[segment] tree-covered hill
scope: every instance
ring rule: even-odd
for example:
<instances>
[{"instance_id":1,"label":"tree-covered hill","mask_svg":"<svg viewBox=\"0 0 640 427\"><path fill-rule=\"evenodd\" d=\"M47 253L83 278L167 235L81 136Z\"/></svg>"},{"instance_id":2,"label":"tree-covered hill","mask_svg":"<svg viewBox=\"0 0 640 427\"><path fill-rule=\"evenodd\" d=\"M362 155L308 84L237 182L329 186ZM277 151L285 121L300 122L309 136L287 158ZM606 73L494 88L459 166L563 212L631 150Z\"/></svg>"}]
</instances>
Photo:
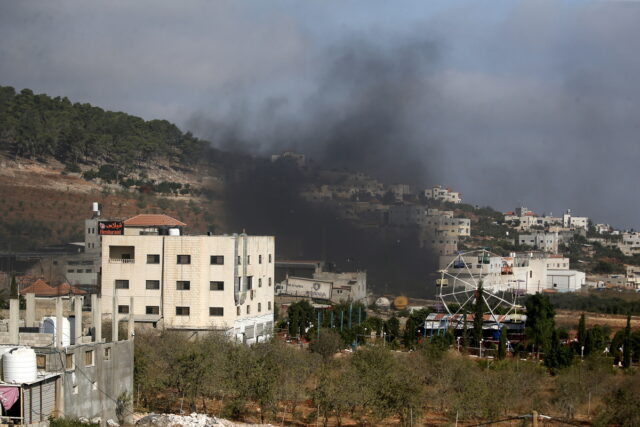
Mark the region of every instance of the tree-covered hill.
<instances>
[{"instance_id":1,"label":"tree-covered hill","mask_svg":"<svg viewBox=\"0 0 640 427\"><path fill-rule=\"evenodd\" d=\"M0 87L0 149L17 157L40 159L52 157L70 166L80 164L111 164L124 173L136 167L143 166L156 158L169 158L186 165L194 165L208 147L208 143L195 137L190 132L184 133L176 126L165 120L146 120L121 112L111 112L87 104L73 103L66 98L52 97L42 94L34 94L30 89L23 89L19 94L11 87Z\"/></svg>"}]
</instances>

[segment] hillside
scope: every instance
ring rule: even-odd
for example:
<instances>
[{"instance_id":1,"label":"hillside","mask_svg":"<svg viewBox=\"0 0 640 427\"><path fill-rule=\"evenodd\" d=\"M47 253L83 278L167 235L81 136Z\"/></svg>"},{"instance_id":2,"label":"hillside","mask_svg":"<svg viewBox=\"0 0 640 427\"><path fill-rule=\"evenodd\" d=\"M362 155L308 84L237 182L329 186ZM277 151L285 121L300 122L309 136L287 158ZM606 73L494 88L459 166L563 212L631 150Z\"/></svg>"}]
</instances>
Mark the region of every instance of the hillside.
<instances>
[{"instance_id":1,"label":"hillside","mask_svg":"<svg viewBox=\"0 0 640 427\"><path fill-rule=\"evenodd\" d=\"M91 202L96 201L102 203L104 214L111 218L125 218L144 212L163 212L180 218L188 223L193 231L198 232L221 228L225 222L221 195L224 191L224 174L219 166L224 154L210 147L209 143L196 138L164 120L147 121L121 112L111 112L86 104L73 103L67 99L38 95L27 89L17 93L10 87L0 87L0 198L0 251L26 250L67 241L82 240L82 220L88 216Z\"/></svg>"},{"instance_id":2,"label":"hillside","mask_svg":"<svg viewBox=\"0 0 640 427\"><path fill-rule=\"evenodd\" d=\"M77 170L78 164L97 165L111 164L119 173L129 174L135 168L148 166L156 159L169 158L182 165L193 166L208 148L209 144L194 137L189 133L183 133L174 125L165 120L145 121L141 118L120 112L110 112L87 104L73 103L66 98L52 98L43 94L36 95L30 89L23 89L19 94L11 87L0 87L0 149L17 157L36 159L48 159L52 157L66 165L70 170Z\"/></svg>"}]
</instances>

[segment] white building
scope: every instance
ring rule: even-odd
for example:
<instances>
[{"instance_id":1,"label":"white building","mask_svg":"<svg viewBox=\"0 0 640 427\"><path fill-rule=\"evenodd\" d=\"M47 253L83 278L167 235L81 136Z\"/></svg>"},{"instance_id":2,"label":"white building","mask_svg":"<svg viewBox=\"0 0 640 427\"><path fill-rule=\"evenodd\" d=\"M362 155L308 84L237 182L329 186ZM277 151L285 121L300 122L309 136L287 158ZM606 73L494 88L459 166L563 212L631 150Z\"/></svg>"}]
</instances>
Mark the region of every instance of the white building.
<instances>
[{"instance_id":1,"label":"white building","mask_svg":"<svg viewBox=\"0 0 640 427\"><path fill-rule=\"evenodd\" d=\"M482 276L485 289L494 292L511 291L524 294L534 294L539 292L552 291L562 292L575 291L585 285L586 281L585 273L569 269L569 259L556 255L548 255L537 252L529 252L527 253L515 253L508 257L492 256L482 257L453 255L440 257L440 268L445 269L453 276L460 277L463 281L466 276L472 275L477 279Z\"/></svg>"},{"instance_id":2,"label":"white building","mask_svg":"<svg viewBox=\"0 0 640 427\"><path fill-rule=\"evenodd\" d=\"M628 256L632 256L636 254L640 253L640 232L623 232L622 235L622 240L614 244L619 248L624 255Z\"/></svg>"},{"instance_id":3,"label":"white building","mask_svg":"<svg viewBox=\"0 0 640 427\"><path fill-rule=\"evenodd\" d=\"M587 217L577 217L572 215L569 208L563 216L563 226L566 228L577 229L581 229L588 230L589 218Z\"/></svg>"},{"instance_id":4,"label":"white building","mask_svg":"<svg viewBox=\"0 0 640 427\"><path fill-rule=\"evenodd\" d=\"M518 237L518 244L529 246L535 249L555 254L558 252L559 237L558 232L550 232L537 231L527 234L520 234Z\"/></svg>"},{"instance_id":5,"label":"white building","mask_svg":"<svg viewBox=\"0 0 640 427\"><path fill-rule=\"evenodd\" d=\"M462 202L461 195L459 192L455 192L448 188L444 188L438 184L432 188L424 190L424 196L428 199L458 204Z\"/></svg>"},{"instance_id":6,"label":"white building","mask_svg":"<svg viewBox=\"0 0 640 427\"><path fill-rule=\"evenodd\" d=\"M136 322L150 322L160 324L169 329L206 330L223 330L228 334L248 343L260 341L270 334L273 327L274 265L274 236L220 235L192 236L180 235L176 227L166 230L153 215L136 217L135 226L125 228L125 234L102 236L102 313L112 313L114 307L120 314L127 315L131 313L130 300L134 298L133 316Z\"/></svg>"},{"instance_id":7,"label":"white building","mask_svg":"<svg viewBox=\"0 0 640 427\"><path fill-rule=\"evenodd\" d=\"M595 224L595 231L599 234L606 234L611 233L612 230L613 232L613 228L608 224Z\"/></svg>"}]
</instances>

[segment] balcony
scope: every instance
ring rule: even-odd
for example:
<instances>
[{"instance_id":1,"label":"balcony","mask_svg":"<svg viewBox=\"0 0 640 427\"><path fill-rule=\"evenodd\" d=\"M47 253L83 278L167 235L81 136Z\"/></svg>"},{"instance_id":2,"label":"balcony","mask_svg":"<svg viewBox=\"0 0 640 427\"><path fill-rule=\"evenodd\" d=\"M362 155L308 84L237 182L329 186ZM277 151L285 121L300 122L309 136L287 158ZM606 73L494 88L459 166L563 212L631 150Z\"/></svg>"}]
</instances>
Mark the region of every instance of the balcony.
<instances>
[{"instance_id":1,"label":"balcony","mask_svg":"<svg viewBox=\"0 0 640 427\"><path fill-rule=\"evenodd\" d=\"M131 264L135 263L135 259L125 258L110 258L109 261L110 264Z\"/></svg>"},{"instance_id":2,"label":"balcony","mask_svg":"<svg viewBox=\"0 0 640 427\"><path fill-rule=\"evenodd\" d=\"M109 246L109 264L131 264L135 263L135 246Z\"/></svg>"}]
</instances>

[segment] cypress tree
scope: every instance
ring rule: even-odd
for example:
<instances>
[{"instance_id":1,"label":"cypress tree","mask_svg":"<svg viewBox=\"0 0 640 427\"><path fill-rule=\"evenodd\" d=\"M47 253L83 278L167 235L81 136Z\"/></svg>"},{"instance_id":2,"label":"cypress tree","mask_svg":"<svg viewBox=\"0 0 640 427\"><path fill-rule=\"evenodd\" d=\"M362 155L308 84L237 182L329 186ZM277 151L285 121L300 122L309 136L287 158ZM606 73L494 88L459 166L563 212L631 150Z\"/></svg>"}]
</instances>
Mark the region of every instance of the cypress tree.
<instances>
[{"instance_id":1,"label":"cypress tree","mask_svg":"<svg viewBox=\"0 0 640 427\"><path fill-rule=\"evenodd\" d=\"M507 330L506 326L502 326L500 333L500 337L499 340L497 358L500 360L504 360L506 357L506 348Z\"/></svg>"},{"instance_id":2,"label":"cypress tree","mask_svg":"<svg viewBox=\"0 0 640 427\"><path fill-rule=\"evenodd\" d=\"M484 310L485 307L483 297L483 286L482 281L480 281L476 293L476 300L474 305L473 334L474 341L474 345L479 346L481 341L483 337L483 329L482 331Z\"/></svg>"},{"instance_id":3,"label":"cypress tree","mask_svg":"<svg viewBox=\"0 0 640 427\"><path fill-rule=\"evenodd\" d=\"M628 315L627 320L627 324L624 333L623 356L623 368L629 368L631 365L631 333L630 320L632 316Z\"/></svg>"},{"instance_id":4,"label":"cypress tree","mask_svg":"<svg viewBox=\"0 0 640 427\"><path fill-rule=\"evenodd\" d=\"M469 335L468 330L467 315L465 312L463 319L463 329L461 343L463 350L466 351L469 345Z\"/></svg>"},{"instance_id":5,"label":"cypress tree","mask_svg":"<svg viewBox=\"0 0 640 427\"><path fill-rule=\"evenodd\" d=\"M579 346L581 347L585 345L586 335L586 331L585 316L583 312L580 317L578 328L578 332L577 337Z\"/></svg>"},{"instance_id":6,"label":"cypress tree","mask_svg":"<svg viewBox=\"0 0 640 427\"><path fill-rule=\"evenodd\" d=\"M12 276L10 292L10 298L13 299L17 299L18 297L18 288L17 286L15 274L12 275Z\"/></svg>"}]
</instances>

